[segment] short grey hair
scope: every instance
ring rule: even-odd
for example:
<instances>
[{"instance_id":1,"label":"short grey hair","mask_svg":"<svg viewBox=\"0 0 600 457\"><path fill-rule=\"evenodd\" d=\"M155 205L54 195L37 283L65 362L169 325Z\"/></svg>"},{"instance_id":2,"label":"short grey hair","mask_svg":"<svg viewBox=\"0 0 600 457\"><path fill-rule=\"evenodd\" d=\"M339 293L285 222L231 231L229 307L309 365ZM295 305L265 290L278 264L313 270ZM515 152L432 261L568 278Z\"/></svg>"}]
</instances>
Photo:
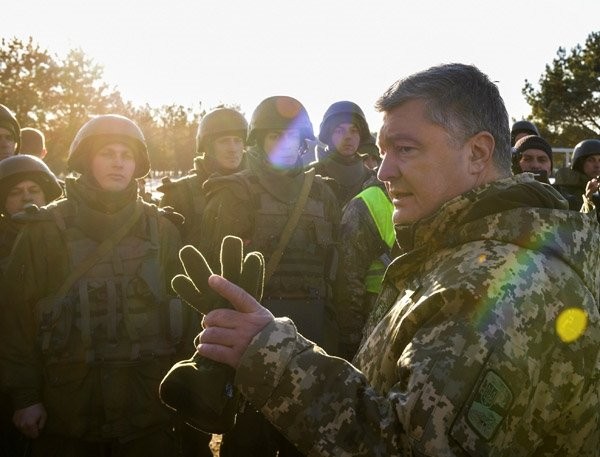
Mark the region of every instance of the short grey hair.
<instances>
[{"instance_id":1,"label":"short grey hair","mask_svg":"<svg viewBox=\"0 0 600 457\"><path fill-rule=\"evenodd\" d=\"M510 129L508 115L502 98L497 87L487 76L474 66L454 63L437 66L397 81L380 97L375 106L378 111L385 113L410 100L420 99L425 102L426 116L431 122L444 128L449 134L454 144L461 145L472 136L483 131L489 132L495 140L495 148L493 154L493 160L498 170L510 173L511 161Z\"/></svg>"}]
</instances>

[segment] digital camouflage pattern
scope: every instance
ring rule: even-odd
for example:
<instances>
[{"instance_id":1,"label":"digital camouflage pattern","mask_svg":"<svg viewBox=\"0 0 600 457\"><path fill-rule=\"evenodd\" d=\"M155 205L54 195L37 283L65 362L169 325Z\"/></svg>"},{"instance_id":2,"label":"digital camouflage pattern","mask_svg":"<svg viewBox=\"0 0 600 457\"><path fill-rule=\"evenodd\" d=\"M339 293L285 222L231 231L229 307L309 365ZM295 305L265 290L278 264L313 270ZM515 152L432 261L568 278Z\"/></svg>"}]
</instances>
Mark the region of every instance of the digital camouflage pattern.
<instances>
[{"instance_id":1,"label":"digital camouflage pattern","mask_svg":"<svg viewBox=\"0 0 600 457\"><path fill-rule=\"evenodd\" d=\"M590 215L562 210L567 204L556 192L525 174L484 185L447 202L439 211L411 226L398 228L397 236L405 252L388 268L384 288L365 331L366 337L352 365L341 359L330 357L297 333L294 324L284 318L275 320L256 336L241 360L235 382L243 394L302 451L311 456L584 456L599 455L600 338L598 296L600 266L598 222Z\"/></svg>"},{"instance_id":2,"label":"digital camouflage pattern","mask_svg":"<svg viewBox=\"0 0 600 457\"><path fill-rule=\"evenodd\" d=\"M368 291L365 283L365 279L371 264L382 255L389 255L390 249L382 238L370 212L365 202L359 198L353 198L346 206L343 211L340 229L339 258L339 267L334 290L334 310L338 331L338 355L347 359L352 359L361 341L364 326L375 302L377 295ZM374 177L366 185L384 186Z\"/></svg>"}]
</instances>

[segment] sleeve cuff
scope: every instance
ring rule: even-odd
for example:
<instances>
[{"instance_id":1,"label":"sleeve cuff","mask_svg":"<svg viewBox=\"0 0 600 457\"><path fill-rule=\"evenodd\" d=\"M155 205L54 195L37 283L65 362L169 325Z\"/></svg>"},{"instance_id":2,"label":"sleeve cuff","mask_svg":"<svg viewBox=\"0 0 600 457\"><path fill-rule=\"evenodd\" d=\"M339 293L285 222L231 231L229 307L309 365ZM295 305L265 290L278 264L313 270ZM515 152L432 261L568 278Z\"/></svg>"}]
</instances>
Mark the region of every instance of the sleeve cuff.
<instances>
[{"instance_id":1,"label":"sleeve cuff","mask_svg":"<svg viewBox=\"0 0 600 457\"><path fill-rule=\"evenodd\" d=\"M299 334L293 322L287 318L276 318L259 333L254 338L240 360L240 364L236 372L235 383L241 393L252 403L255 408L260 409L267 401L278 384L291 359L297 354L315 345Z\"/></svg>"}]
</instances>

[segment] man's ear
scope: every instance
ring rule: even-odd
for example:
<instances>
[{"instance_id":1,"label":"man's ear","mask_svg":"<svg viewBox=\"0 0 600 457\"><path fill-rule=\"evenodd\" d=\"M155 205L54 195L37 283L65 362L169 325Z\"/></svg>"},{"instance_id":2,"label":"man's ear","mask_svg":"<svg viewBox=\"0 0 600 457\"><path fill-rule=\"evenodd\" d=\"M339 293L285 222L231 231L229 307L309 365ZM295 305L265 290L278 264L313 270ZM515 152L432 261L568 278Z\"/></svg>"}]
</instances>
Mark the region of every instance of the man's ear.
<instances>
[{"instance_id":1,"label":"man's ear","mask_svg":"<svg viewBox=\"0 0 600 457\"><path fill-rule=\"evenodd\" d=\"M492 135L486 131L482 131L472 136L468 142L470 147L469 164L469 170L474 174L481 174L492 162L492 158L495 146L495 141Z\"/></svg>"}]
</instances>

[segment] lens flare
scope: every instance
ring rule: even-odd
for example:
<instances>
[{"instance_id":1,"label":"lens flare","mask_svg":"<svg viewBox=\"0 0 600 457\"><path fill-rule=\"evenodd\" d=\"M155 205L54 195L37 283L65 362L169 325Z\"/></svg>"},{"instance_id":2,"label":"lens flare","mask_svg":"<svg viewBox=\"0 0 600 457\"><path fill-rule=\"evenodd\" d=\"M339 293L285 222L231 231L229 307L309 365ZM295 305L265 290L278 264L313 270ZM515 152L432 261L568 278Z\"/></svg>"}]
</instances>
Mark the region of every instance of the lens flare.
<instances>
[{"instance_id":1,"label":"lens flare","mask_svg":"<svg viewBox=\"0 0 600 457\"><path fill-rule=\"evenodd\" d=\"M568 308L561 312L556 319L556 332L561 340L566 343L572 343L581 337L586 330L588 318L584 310L577 308Z\"/></svg>"}]
</instances>

